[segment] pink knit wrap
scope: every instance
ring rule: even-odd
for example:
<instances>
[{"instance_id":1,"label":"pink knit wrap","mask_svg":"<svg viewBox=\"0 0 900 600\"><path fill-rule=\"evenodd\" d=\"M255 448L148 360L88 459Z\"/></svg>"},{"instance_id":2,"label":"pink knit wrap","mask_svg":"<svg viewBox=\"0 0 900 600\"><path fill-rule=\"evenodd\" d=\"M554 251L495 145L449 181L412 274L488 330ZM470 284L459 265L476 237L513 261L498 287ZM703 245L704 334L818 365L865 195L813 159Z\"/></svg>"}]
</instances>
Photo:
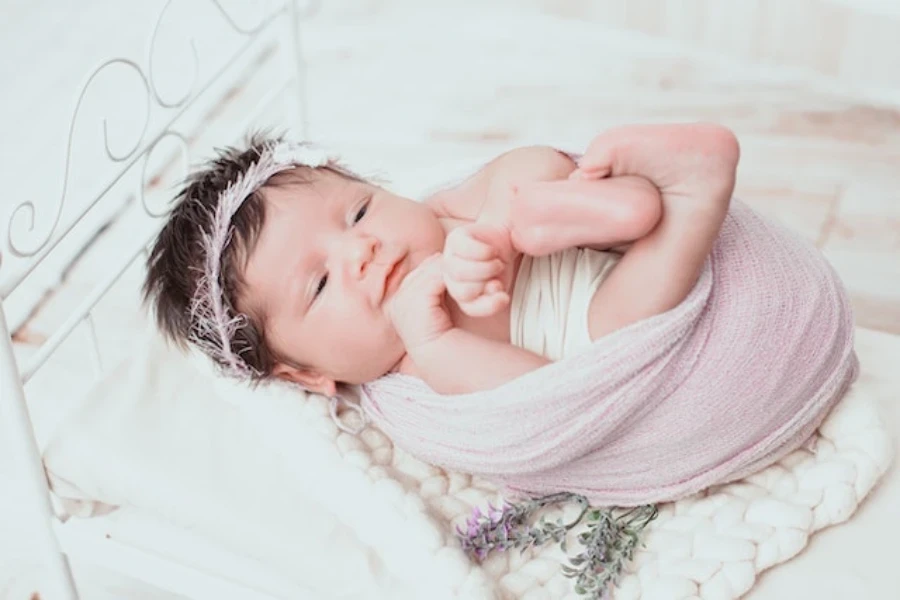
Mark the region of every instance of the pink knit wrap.
<instances>
[{"instance_id":1,"label":"pink knit wrap","mask_svg":"<svg viewBox=\"0 0 900 600\"><path fill-rule=\"evenodd\" d=\"M505 486L508 492L533 494L567 491L585 494L594 504L627 506L676 499L715 484L741 478L772 463L806 442L855 378L859 367L853 347L853 319L847 296L833 268L813 246L734 199L720 235L691 294L676 308L597 339L586 351L562 359L489 391L449 396L436 394L419 378L392 374L362 387L362 406L371 418L401 448L420 459L448 469L476 474Z\"/></svg>"}]
</instances>

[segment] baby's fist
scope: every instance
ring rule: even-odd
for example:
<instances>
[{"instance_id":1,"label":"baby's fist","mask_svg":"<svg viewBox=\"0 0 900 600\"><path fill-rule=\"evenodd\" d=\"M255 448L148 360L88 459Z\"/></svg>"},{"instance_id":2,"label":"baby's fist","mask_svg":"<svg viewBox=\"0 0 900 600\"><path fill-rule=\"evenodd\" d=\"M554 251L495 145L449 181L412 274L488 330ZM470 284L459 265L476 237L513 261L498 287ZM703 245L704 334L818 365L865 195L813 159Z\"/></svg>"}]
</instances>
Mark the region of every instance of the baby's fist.
<instances>
[{"instance_id":1,"label":"baby's fist","mask_svg":"<svg viewBox=\"0 0 900 600\"><path fill-rule=\"evenodd\" d=\"M454 299L465 314L474 317L486 317L497 313L507 305L510 299L503 282L505 272L510 266L515 255L510 239L509 231L505 227L483 223L473 223L455 228L447 237L444 250L444 281L449 295Z\"/></svg>"},{"instance_id":2,"label":"baby's fist","mask_svg":"<svg viewBox=\"0 0 900 600\"><path fill-rule=\"evenodd\" d=\"M442 254L435 254L427 258L407 275L390 301L388 307L388 314L407 351L411 353L420 349L438 338L445 332L452 328L452 322L444 306L443 300L445 289L442 272Z\"/></svg>"}]
</instances>

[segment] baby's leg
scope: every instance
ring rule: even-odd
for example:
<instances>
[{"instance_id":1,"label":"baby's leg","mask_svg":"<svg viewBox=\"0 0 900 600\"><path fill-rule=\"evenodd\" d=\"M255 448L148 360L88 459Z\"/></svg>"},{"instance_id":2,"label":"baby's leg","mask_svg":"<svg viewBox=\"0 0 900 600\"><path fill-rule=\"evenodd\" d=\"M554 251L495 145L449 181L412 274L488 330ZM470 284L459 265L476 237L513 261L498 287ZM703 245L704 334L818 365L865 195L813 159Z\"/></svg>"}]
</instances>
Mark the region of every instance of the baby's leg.
<instances>
[{"instance_id":1,"label":"baby's leg","mask_svg":"<svg viewBox=\"0 0 900 600\"><path fill-rule=\"evenodd\" d=\"M589 309L589 328L592 339L675 307L688 295L695 284L725 218L733 189L739 152L733 135L719 127L703 125L677 125L673 126L644 126L621 128L597 137L582 163L582 176L600 173L611 175L641 175L657 185L662 196L663 214L658 225L646 236L634 243L596 292Z\"/></svg>"},{"instance_id":2,"label":"baby's leg","mask_svg":"<svg viewBox=\"0 0 900 600\"><path fill-rule=\"evenodd\" d=\"M513 212L510 219L514 244L520 251L533 256L542 256L573 247L587 247L599 250L606 250L632 242L648 234L658 223L662 210L659 192L653 184L641 177L625 176L599 179L540 182L521 186L516 194Z\"/></svg>"}]
</instances>

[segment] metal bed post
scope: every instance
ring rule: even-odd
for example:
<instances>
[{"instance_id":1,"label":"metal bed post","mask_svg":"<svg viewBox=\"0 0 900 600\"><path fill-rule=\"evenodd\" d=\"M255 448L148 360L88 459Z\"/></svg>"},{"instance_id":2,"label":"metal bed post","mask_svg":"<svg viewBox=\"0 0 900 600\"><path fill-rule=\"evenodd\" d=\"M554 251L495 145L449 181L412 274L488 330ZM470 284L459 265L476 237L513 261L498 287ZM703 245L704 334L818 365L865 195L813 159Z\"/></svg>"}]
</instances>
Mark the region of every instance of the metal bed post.
<instances>
[{"instance_id":1,"label":"metal bed post","mask_svg":"<svg viewBox=\"0 0 900 600\"><path fill-rule=\"evenodd\" d=\"M27 511L33 524L33 534L41 546L42 564L49 568L47 589L36 590L42 600L79 600L68 559L61 549L54 527L55 515L50 498L49 486L25 399L23 384L19 374L4 310L0 300L0 429L6 441L6 447L20 473L15 474L24 480L16 485L27 494Z\"/></svg>"},{"instance_id":2,"label":"metal bed post","mask_svg":"<svg viewBox=\"0 0 900 600\"><path fill-rule=\"evenodd\" d=\"M319 6L319 0L309 0L305 10L299 9L297 0L287 0L289 13L289 18L285 20L289 28L290 50L286 52L288 61L287 70L293 70L295 91L294 96L288 104L289 117L292 124L296 124L295 133L303 140L309 139L310 131L308 113L307 80L307 68L302 47L302 40L300 24L302 19L307 18L316 12Z\"/></svg>"}]
</instances>

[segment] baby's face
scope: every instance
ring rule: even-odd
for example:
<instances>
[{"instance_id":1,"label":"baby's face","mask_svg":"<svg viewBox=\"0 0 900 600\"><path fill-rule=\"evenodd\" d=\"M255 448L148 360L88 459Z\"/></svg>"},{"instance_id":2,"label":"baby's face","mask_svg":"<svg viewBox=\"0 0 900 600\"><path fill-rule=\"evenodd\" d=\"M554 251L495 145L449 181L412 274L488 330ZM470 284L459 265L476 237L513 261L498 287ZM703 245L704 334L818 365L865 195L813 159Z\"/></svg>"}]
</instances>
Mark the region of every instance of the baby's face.
<instances>
[{"instance_id":1,"label":"baby's face","mask_svg":"<svg viewBox=\"0 0 900 600\"><path fill-rule=\"evenodd\" d=\"M430 207L368 184L351 181L329 171L319 170L312 183L265 188L266 219L244 274L248 290L242 303L265 317L265 331L269 345L286 361L277 365L274 375L297 382L315 392L330 394L336 381L355 384L374 380L386 373L401 360L405 352L387 314L387 302L407 273L429 256L442 250L446 232Z\"/></svg>"}]
</instances>

